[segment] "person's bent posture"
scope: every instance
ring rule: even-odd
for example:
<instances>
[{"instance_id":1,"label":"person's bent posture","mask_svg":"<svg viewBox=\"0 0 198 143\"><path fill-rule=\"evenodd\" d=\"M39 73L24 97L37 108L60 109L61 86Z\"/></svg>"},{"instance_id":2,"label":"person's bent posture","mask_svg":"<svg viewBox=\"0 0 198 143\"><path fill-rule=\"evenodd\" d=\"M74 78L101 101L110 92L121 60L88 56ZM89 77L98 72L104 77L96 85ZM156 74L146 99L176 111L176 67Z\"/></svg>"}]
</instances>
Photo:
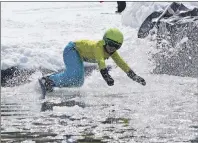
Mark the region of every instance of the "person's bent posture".
<instances>
[{"instance_id":1,"label":"person's bent posture","mask_svg":"<svg viewBox=\"0 0 198 143\"><path fill-rule=\"evenodd\" d=\"M121 46L123 42L123 35L118 29L114 28L110 28L110 29L106 31L104 35L102 40L97 41L85 40L78 40L73 42L69 42L67 46L65 48L63 54L63 58L66 68L64 72L57 73L44 77L42 77L42 82L44 83L45 87L48 92L53 91L53 87L79 87L83 85L84 81L84 68L83 61L90 62L98 63L101 75L108 85L110 86L114 85L114 81L112 77L110 76L106 67L105 60L111 57L120 68L126 73L128 77L137 82L143 85L147 85L146 84L145 80L141 77L135 74L135 73L120 56L117 51Z\"/></svg>"}]
</instances>

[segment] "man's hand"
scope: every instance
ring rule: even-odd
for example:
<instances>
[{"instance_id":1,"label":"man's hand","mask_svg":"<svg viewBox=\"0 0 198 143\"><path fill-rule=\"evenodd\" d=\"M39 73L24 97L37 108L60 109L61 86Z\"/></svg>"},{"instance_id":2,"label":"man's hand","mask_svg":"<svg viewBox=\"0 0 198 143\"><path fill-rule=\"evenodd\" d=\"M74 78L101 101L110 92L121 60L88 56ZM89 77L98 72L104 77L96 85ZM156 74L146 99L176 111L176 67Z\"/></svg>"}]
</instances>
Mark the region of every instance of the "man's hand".
<instances>
[{"instance_id":1,"label":"man's hand","mask_svg":"<svg viewBox=\"0 0 198 143\"><path fill-rule=\"evenodd\" d=\"M136 75L131 69L127 74L128 77L141 84L144 86L146 85L146 81L141 77Z\"/></svg>"},{"instance_id":2,"label":"man's hand","mask_svg":"<svg viewBox=\"0 0 198 143\"><path fill-rule=\"evenodd\" d=\"M110 75L109 76L108 71L105 67L105 69L101 69L100 71L102 76L109 86L110 86L114 85L114 81Z\"/></svg>"},{"instance_id":3,"label":"man's hand","mask_svg":"<svg viewBox=\"0 0 198 143\"><path fill-rule=\"evenodd\" d=\"M137 82L143 85L144 87L146 84L146 82L142 77L135 75L132 79Z\"/></svg>"}]
</instances>

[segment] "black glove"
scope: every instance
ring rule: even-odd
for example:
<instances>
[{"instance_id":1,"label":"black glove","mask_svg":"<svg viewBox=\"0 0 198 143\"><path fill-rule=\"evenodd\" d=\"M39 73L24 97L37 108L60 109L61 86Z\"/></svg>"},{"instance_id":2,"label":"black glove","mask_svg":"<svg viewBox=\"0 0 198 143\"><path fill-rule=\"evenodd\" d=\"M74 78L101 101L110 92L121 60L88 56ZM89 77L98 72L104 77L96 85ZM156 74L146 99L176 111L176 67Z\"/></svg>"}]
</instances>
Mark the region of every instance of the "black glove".
<instances>
[{"instance_id":1,"label":"black glove","mask_svg":"<svg viewBox=\"0 0 198 143\"><path fill-rule=\"evenodd\" d=\"M112 78L108 73L108 71L106 67L105 69L101 69L100 71L102 76L109 86L115 85L114 84L114 80Z\"/></svg>"},{"instance_id":2,"label":"black glove","mask_svg":"<svg viewBox=\"0 0 198 143\"><path fill-rule=\"evenodd\" d=\"M146 85L146 81L141 77L136 75L131 69L127 74L128 77L141 84L144 86Z\"/></svg>"}]
</instances>

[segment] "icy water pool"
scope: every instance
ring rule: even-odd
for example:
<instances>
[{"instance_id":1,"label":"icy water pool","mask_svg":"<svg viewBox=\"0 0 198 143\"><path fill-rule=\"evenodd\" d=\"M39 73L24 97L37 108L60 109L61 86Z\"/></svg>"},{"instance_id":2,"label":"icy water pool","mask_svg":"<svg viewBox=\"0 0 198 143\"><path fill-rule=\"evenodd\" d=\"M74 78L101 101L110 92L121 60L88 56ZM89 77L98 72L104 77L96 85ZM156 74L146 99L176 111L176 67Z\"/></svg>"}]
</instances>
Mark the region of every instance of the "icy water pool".
<instances>
[{"instance_id":1,"label":"icy water pool","mask_svg":"<svg viewBox=\"0 0 198 143\"><path fill-rule=\"evenodd\" d=\"M151 82L151 84L157 83L155 90L148 87L143 90L140 90L139 86L134 87L134 91L130 90L124 91L122 86L119 92L108 91L103 93L101 87L99 91L95 89L79 90L72 90L66 93L66 90L59 91L57 90L52 94L47 96L46 100L41 100L39 93L33 92L33 89L28 89L29 85L25 85L20 87L2 88L1 107L1 142L49 142L72 143L120 143L147 142L151 143L168 142L183 142L198 143L197 100L196 82L188 81L184 81L180 79L174 82L169 82L165 79L158 80L156 79Z\"/></svg>"}]
</instances>

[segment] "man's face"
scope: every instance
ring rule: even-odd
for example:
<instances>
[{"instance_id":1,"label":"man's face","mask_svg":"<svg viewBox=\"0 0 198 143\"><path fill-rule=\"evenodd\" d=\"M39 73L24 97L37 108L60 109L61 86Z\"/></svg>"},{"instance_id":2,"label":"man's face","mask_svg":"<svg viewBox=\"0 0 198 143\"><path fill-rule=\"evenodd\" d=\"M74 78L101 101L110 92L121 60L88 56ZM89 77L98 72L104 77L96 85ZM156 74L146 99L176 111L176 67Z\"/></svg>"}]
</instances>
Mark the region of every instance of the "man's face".
<instances>
[{"instance_id":1,"label":"man's face","mask_svg":"<svg viewBox=\"0 0 198 143\"><path fill-rule=\"evenodd\" d=\"M121 47L121 44L111 40L110 39L106 39L105 41L106 43L105 48L107 53L112 54Z\"/></svg>"},{"instance_id":2,"label":"man's face","mask_svg":"<svg viewBox=\"0 0 198 143\"><path fill-rule=\"evenodd\" d=\"M112 54L117 50L115 47L112 47L108 45L107 44L105 48L107 52L107 53Z\"/></svg>"}]
</instances>

